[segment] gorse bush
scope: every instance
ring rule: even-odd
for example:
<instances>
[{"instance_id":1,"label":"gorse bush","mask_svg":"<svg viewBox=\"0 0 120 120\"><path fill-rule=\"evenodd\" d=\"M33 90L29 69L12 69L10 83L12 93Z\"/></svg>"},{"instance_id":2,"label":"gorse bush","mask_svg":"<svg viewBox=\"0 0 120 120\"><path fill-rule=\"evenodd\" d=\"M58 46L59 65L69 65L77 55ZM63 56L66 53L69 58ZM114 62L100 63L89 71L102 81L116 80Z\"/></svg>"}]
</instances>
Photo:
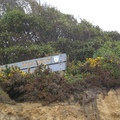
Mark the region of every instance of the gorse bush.
<instances>
[{"instance_id":1,"label":"gorse bush","mask_svg":"<svg viewBox=\"0 0 120 120\"><path fill-rule=\"evenodd\" d=\"M77 62L73 61L72 62L68 64L67 73L70 74L74 75L78 74L82 74L85 73L85 68L87 73L88 68L102 67L103 61L103 57L97 57L95 58L86 58L86 61L82 62L78 61Z\"/></svg>"},{"instance_id":2,"label":"gorse bush","mask_svg":"<svg viewBox=\"0 0 120 120\"><path fill-rule=\"evenodd\" d=\"M38 66L34 72L32 73L29 72L27 73L22 72L19 68L15 67L7 67L2 71L0 71L0 85L9 95L13 99L19 102L30 101L45 101L49 103L56 101L63 101L67 99L72 95L75 97L80 98L81 93L79 92L84 92L87 88L100 87L112 88L120 85L120 34L117 32L107 32L100 30L99 26L95 26L83 19L79 24L77 21L72 15L64 14L54 8L50 6L44 6L38 5L37 1L30 1L26 0L31 6L30 14L26 14L23 9L16 1L11 1L16 4L9 4L12 2L6 1L4 5L5 7L4 14L0 16L0 65L23 61L48 56L54 55L58 53L66 53L68 57L67 65L67 69L62 77L59 72L52 72L43 65ZM9 5L11 9L7 9ZM78 95L75 94L78 93Z\"/></svg>"},{"instance_id":3,"label":"gorse bush","mask_svg":"<svg viewBox=\"0 0 120 120\"><path fill-rule=\"evenodd\" d=\"M115 77L119 77L120 75L120 71L119 73L120 67L120 42L118 41L112 41L114 42L110 41L108 41L102 46L104 47L99 48L95 54L92 56L96 57L94 56L100 56L104 58L104 60L102 62L102 67L103 69L107 69L107 70L111 71L111 72Z\"/></svg>"},{"instance_id":4,"label":"gorse bush","mask_svg":"<svg viewBox=\"0 0 120 120\"><path fill-rule=\"evenodd\" d=\"M78 76L81 77L77 79L81 79L79 80L84 79L88 77L88 78L90 77L91 79L91 76L94 76L94 80L96 78L96 83L97 82L101 79L106 80L104 79L106 78L103 79L103 77L105 77L105 74L109 75L107 77L106 75L107 79L107 81L104 81L107 85L107 82L110 82L108 81L113 79L114 83L117 79L119 81L117 81L119 84L120 75L120 71L119 73L120 67L120 65L117 61L117 63L114 61L110 60L106 60L106 58L101 57L98 57L94 58L86 58L86 61L82 63L80 62L74 62L74 61L68 64L67 74L66 79L69 79L67 80L72 82L76 81L76 77ZM101 78L99 79L97 79L97 78ZM103 75L101 74L104 73ZM112 86L112 81L111 84ZM99 73L100 71L100 75ZM109 74L107 74L108 72Z\"/></svg>"},{"instance_id":5,"label":"gorse bush","mask_svg":"<svg viewBox=\"0 0 120 120\"><path fill-rule=\"evenodd\" d=\"M95 69L91 69L92 74L86 78L87 81L86 82L90 84L92 85L90 86L98 87L102 87L100 88L104 87L108 89L108 90L112 88L115 88L120 86L120 76L118 77L114 77L114 76L111 72L111 71L105 69L99 68L93 68Z\"/></svg>"},{"instance_id":6,"label":"gorse bush","mask_svg":"<svg viewBox=\"0 0 120 120\"><path fill-rule=\"evenodd\" d=\"M74 61L70 62L72 63L68 63L67 70L67 74L70 75L75 75L80 73L80 68L82 65L82 64L79 60L77 63Z\"/></svg>"},{"instance_id":7,"label":"gorse bush","mask_svg":"<svg viewBox=\"0 0 120 120\"><path fill-rule=\"evenodd\" d=\"M101 66L103 57L97 57L95 58L86 58L86 62L83 64L89 64L90 67L96 67L96 66L100 67Z\"/></svg>"},{"instance_id":8,"label":"gorse bush","mask_svg":"<svg viewBox=\"0 0 120 120\"><path fill-rule=\"evenodd\" d=\"M39 65L33 73L27 73L23 74L18 68L11 68L13 69L6 68L4 71L8 77L4 78L5 79L2 83L2 88L9 94L10 98L18 102L25 102L29 101L33 102L40 101L44 104L47 104L58 101L64 101L69 99L72 94L74 98L78 100L80 99L80 95L84 95L81 92L85 91L88 88L102 87L106 87L107 89L112 88L113 88L120 85L120 78L119 76L115 77L113 73L108 69L104 69L103 67L105 63L104 59L100 57L96 57L98 58L87 58L85 62L84 63L78 62L73 62L69 65L67 73L62 76L61 76L60 72L51 72L51 70L44 65ZM2 75L0 79L4 77ZM79 95L75 95L78 94L80 94Z\"/></svg>"},{"instance_id":9,"label":"gorse bush","mask_svg":"<svg viewBox=\"0 0 120 120\"><path fill-rule=\"evenodd\" d=\"M111 59L110 60L106 59L108 60L104 59L106 60L104 61L103 62L102 68L107 70L111 72L112 73L114 77L118 77L119 79L120 75L120 71L119 73L120 67L120 62L117 62Z\"/></svg>"},{"instance_id":10,"label":"gorse bush","mask_svg":"<svg viewBox=\"0 0 120 120\"><path fill-rule=\"evenodd\" d=\"M59 72L52 73L49 69L45 69L45 67L44 65L40 65L35 71L34 73L29 73L25 75L21 74L17 74L20 72L17 72L9 78L9 80L5 86L4 84L4 90L10 95L11 99L13 99L19 102L31 101L35 102L36 101L43 101L53 102L57 100L61 101L65 99L68 96L64 95L65 91L64 93L65 83L66 85L65 81L63 76L62 78Z\"/></svg>"},{"instance_id":11,"label":"gorse bush","mask_svg":"<svg viewBox=\"0 0 120 120\"><path fill-rule=\"evenodd\" d=\"M109 60L112 59L110 60L116 59L120 59L120 51L119 53L120 49L120 41L108 41L106 42L105 42L103 46L98 49L93 56L95 57L100 56L105 58Z\"/></svg>"},{"instance_id":12,"label":"gorse bush","mask_svg":"<svg viewBox=\"0 0 120 120\"><path fill-rule=\"evenodd\" d=\"M20 70L20 68L16 66L14 67L15 66L8 67L6 64L5 68L0 71L0 79L4 81L4 80L8 80L13 76L15 75L13 74L20 74L21 76L25 76L26 73Z\"/></svg>"}]
</instances>

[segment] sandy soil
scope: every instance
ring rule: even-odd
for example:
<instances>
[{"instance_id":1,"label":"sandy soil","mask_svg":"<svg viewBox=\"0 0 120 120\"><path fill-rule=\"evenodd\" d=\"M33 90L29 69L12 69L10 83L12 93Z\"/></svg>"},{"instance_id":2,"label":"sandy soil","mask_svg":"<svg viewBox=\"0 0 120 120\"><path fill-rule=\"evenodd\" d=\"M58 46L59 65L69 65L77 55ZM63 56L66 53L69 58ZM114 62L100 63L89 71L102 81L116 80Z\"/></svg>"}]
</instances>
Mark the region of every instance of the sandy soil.
<instances>
[{"instance_id":1,"label":"sandy soil","mask_svg":"<svg viewBox=\"0 0 120 120\"><path fill-rule=\"evenodd\" d=\"M97 99L87 104L83 104L82 106L78 103L70 103L68 104L67 102L63 103L56 103L46 106L42 106L42 104L40 103L17 103L14 105L0 103L0 120L120 120L120 89L116 89L116 90L113 89L108 92L108 95L104 96L103 95L103 94L98 95Z\"/></svg>"}]
</instances>

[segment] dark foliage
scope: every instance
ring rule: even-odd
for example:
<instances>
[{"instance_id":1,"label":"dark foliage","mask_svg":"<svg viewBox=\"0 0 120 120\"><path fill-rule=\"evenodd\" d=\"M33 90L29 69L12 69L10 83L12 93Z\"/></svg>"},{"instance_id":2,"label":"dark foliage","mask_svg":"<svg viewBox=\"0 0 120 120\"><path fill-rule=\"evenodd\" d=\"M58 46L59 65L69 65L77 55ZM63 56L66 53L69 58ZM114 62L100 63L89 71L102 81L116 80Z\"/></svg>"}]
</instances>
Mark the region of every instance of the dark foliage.
<instances>
[{"instance_id":1,"label":"dark foliage","mask_svg":"<svg viewBox=\"0 0 120 120\"><path fill-rule=\"evenodd\" d=\"M51 47L55 48L55 52L58 51L64 53L65 51L69 57L70 61L75 60L79 60L84 61L86 57L92 57L92 56L96 50L100 48L104 43L106 41L110 39L113 40L119 40L119 33L115 32L105 32L100 29L99 26L95 26L85 20L81 20L81 23L78 23L76 19L71 15L64 14L52 7L46 6L41 6L36 3L37 2L26 0L24 3L24 1L16 3L16 2L12 0L11 3L6 1L5 6L6 8L7 2L11 9L6 9L5 13L0 17L0 64L7 64L11 62L18 62L18 61L31 59L31 56L36 57L36 55L35 54L31 52L31 45L41 45L42 43L47 44L51 43ZM23 10L21 12L22 6L23 6L29 3L30 3L32 10L30 14L26 14ZM37 54L41 54L40 51L37 51ZM14 50L18 52L19 53L14 53ZM25 52L26 58L24 55Z\"/></svg>"},{"instance_id":2,"label":"dark foliage","mask_svg":"<svg viewBox=\"0 0 120 120\"><path fill-rule=\"evenodd\" d=\"M88 65L89 66L85 65L87 66L80 67L80 71L83 72L87 73L87 72L91 74L87 76L86 75L85 82L86 80L86 84L90 84L90 86L101 87L101 88L104 87L108 89L118 87L120 86L120 76L115 77L111 71L106 69L104 69L100 67L96 66L97 67L91 67Z\"/></svg>"},{"instance_id":3,"label":"dark foliage","mask_svg":"<svg viewBox=\"0 0 120 120\"><path fill-rule=\"evenodd\" d=\"M77 100L77 101L81 102L83 100L83 96L87 93L84 92L88 90L92 90L94 91L94 89L98 90L103 88L103 87L107 89L118 87L120 86L120 78L114 78L110 72L106 70L104 70L98 67L94 68L89 68L86 66L82 68L81 69L82 72L91 72L91 75L80 81L80 80L73 82L72 84L67 82L65 78L58 72L56 72L52 73L49 69L42 69L45 68L41 65L36 70L34 74L27 74L25 77L21 76L21 74L17 73L12 76L10 80L2 85L4 90L8 93L11 99L16 101L19 102L42 102L43 104L44 105L49 104L55 102L62 102L67 100L69 101L72 95L74 99L73 101ZM97 94L97 90L96 92L94 94ZM88 102L90 98L88 98ZM93 92L91 93L92 95L93 93Z\"/></svg>"},{"instance_id":4,"label":"dark foliage","mask_svg":"<svg viewBox=\"0 0 120 120\"><path fill-rule=\"evenodd\" d=\"M54 53L54 49L49 45L37 45L23 46L17 45L19 46L15 46L3 49L0 49L0 65L5 64L13 63L16 62L28 60L37 58L49 56L53 54Z\"/></svg>"},{"instance_id":5,"label":"dark foliage","mask_svg":"<svg viewBox=\"0 0 120 120\"><path fill-rule=\"evenodd\" d=\"M41 65L35 72L34 74L29 74L23 77L21 74L17 73L12 76L10 80L2 85L4 90L9 94L10 98L18 102L24 102L29 101L36 102L40 101L44 103L49 103L59 101L63 101L69 98L69 93L71 93L70 91L74 90L70 87L70 86L60 74L61 73L55 72L57 73L50 73L52 72L48 69L45 69L44 72Z\"/></svg>"}]
</instances>

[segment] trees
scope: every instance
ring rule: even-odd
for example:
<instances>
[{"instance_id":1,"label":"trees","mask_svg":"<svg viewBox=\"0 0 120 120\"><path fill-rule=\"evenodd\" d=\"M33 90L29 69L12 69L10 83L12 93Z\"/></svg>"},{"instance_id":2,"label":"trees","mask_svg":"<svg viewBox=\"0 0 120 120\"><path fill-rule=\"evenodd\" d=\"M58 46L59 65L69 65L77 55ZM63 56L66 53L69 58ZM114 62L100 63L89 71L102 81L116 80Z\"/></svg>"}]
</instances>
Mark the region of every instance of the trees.
<instances>
[{"instance_id":1,"label":"trees","mask_svg":"<svg viewBox=\"0 0 120 120\"><path fill-rule=\"evenodd\" d=\"M92 57L93 53L103 45L105 41L111 40L115 40L119 41L120 35L119 33L115 32L105 32L100 29L99 26L95 26L93 25L89 22L84 19L79 23L77 21L72 15L62 13L55 8L50 6L45 5L41 5L36 2L32 0L18 1L16 0L6 1L5 5L3 0L1 0L0 3L5 6L5 13L0 17L0 47L1 49L5 49L10 47L21 46L29 48L29 46L34 45L42 45L49 44L49 42L51 46L57 50L54 51L65 52L68 54L71 61L74 60L79 60L83 61L88 57ZM26 12L25 9L29 5L30 5L29 10L31 11Z\"/></svg>"},{"instance_id":2,"label":"trees","mask_svg":"<svg viewBox=\"0 0 120 120\"><path fill-rule=\"evenodd\" d=\"M27 41L28 43L29 32L31 28L31 24L32 24L30 16L29 16L23 12L22 12L18 10L14 10L7 12L1 19L1 24L0 28L1 26L0 40L5 42L3 43L5 44L1 44L1 46L2 48L7 47L8 47L12 46L16 44L20 44L24 42L24 45Z\"/></svg>"}]
</instances>

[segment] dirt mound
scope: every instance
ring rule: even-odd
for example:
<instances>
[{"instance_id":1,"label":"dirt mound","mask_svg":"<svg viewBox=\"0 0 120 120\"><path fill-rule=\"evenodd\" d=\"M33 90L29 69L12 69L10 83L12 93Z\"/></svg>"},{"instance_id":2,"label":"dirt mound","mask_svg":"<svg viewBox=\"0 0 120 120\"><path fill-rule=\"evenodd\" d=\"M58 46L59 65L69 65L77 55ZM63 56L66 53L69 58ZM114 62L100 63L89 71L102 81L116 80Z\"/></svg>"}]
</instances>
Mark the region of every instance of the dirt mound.
<instances>
[{"instance_id":1,"label":"dirt mound","mask_svg":"<svg viewBox=\"0 0 120 120\"><path fill-rule=\"evenodd\" d=\"M69 105L67 103L63 103L55 104L47 106L43 106L39 103L21 103L14 106L8 105L0 105L0 109L2 110L0 115L0 119L1 117L2 119L7 120L8 116L10 119L8 120L14 120L12 119L19 120L75 120L77 119L81 120L82 117L83 119L83 114L82 116L80 105L76 103L77 104Z\"/></svg>"},{"instance_id":2,"label":"dirt mound","mask_svg":"<svg viewBox=\"0 0 120 120\"><path fill-rule=\"evenodd\" d=\"M119 104L120 98L120 89L111 89L108 93L107 95L101 94L97 95L96 101L91 101L91 102L81 105L79 103L75 102L69 104L68 102L60 103L56 103L46 106L42 106L42 104L40 103L18 103L15 105L6 104L0 103L0 120L120 120L120 102ZM97 106L97 110L96 112L96 108ZM84 105L84 107L82 106Z\"/></svg>"}]
</instances>

